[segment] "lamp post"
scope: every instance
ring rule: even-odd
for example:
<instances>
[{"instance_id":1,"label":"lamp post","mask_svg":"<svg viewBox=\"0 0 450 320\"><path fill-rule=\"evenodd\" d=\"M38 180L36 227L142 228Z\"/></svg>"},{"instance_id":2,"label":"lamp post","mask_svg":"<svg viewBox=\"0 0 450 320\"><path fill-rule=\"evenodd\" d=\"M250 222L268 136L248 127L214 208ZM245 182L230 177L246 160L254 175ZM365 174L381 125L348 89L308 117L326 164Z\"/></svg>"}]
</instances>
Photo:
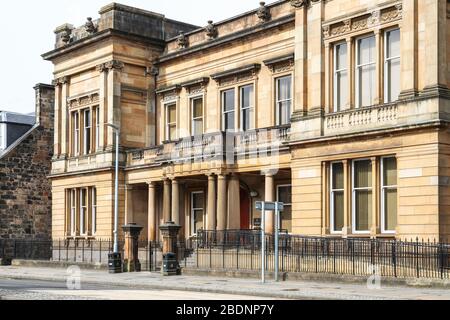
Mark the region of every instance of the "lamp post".
<instances>
[{"instance_id":1,"label":"lamp post","mask_svg":"<svg viewBox=\"0 0 450 320\"><path fill-rule=\"evenodd\" d=\"M113 249L115 254L119 253L118 236L118 214L119 216L118 209L118 191L119 177L118 179L119 173L119 151L120 133L120 129L118 126L108 123L107 122L106 126L110 127L114 130L116 137L116 148L115 171L115 192L114 215L114 249Z\"/></svg>"}]
</instances>

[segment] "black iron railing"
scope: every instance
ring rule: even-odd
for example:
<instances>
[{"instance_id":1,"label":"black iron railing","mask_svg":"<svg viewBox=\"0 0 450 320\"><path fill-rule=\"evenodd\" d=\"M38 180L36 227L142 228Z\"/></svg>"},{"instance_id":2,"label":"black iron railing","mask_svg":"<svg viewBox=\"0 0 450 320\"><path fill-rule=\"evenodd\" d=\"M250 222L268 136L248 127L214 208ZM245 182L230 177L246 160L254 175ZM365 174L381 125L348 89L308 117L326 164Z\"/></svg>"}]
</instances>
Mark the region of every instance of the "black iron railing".
<instances>
[{"instance_id":1,"label":"black iron railing","mask_svg":"<svg viewBox=\"0 0 450 320\"><path fill-rule=\"evenodd\" d=\"M305 272L343 274L364 276L375 274L388 277L411 278L435 278L450 279L450 245L446 243L440 243L421 241L407 241L353 238L346 239L340 238L304 237L285 234L279 234L279 266L281 272ZM261 248L262 236L260 232L254 231L200 231L197 237L198 244L195 252L196 256L197 268L248 270L261 270L262 266ZM275 244L273 235L265 235L266 253L266 270L273 271L275 263Z\"/></svg>"},{"instance_id":2,"label":"black iron railing","mask_svg":"<svg viewBox=\"0 0 450 320\"><path fill-rule=\"evenodd\" d=\"M376 274L380 276L403 278L433 278L450 279L450 245L446 243L427 242L418 240L412 241L385 240L379 239L302 237L282 233L279 237L279 267L281 272L294 272L323 273L365 276ZM182 267L189 268L260 271L262 267L261 245L262 236L260 231L227 230L229 231L199 231L197 235L191 239L178 242L178 256ZM74 263L100 264L106 266L108 261L108 254L112 252L113 244L110 239L66 239L53 241L0 239L0 258L7 260L17 259L54 261ZM162 243L139 240L139 258L143 271L159 271L162 263ZM264 239L267 249L265 253L266 270L273 271L275 264L275 245L273 235L265 234ZM119 248L124 248L124 240L119 240Z\"/></svg>"}]
</instances>

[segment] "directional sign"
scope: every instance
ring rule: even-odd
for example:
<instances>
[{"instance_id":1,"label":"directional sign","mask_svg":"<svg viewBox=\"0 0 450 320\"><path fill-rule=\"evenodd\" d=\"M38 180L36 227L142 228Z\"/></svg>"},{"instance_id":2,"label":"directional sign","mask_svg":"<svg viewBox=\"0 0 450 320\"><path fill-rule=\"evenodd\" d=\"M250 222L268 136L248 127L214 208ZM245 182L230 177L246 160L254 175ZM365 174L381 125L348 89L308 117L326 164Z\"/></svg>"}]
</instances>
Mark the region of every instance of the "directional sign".
<instances>
[{"instance_id":1,"label":"directional sign","mask_svg":"<svg viewBox=\"0 0 450 320\"><path fill-rule=\"evenodd\" d=\"M280 211L284 211L284 203L278 202L265 202L264 205L264 209L267 211L274 211L278 209L279 212ZM256 210L261 211L262 211L263 207L263 202L259 201L257 202L256 203ZM278 204L278 208L277 207Z\"/></svg>"}]
</instances>

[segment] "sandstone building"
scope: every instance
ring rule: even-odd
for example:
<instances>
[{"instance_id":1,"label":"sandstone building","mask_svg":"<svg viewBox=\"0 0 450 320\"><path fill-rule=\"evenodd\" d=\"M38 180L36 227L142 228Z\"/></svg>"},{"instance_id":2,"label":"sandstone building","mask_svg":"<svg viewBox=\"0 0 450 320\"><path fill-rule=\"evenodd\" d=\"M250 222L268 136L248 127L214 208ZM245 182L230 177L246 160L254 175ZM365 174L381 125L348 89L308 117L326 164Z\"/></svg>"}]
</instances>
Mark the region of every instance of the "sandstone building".
<instances>
[{"instance_id":1,"label":"sandstone building","mask_svg":"<svg viewBox=\"0 0 450 320\"><path fill-rule=\"evenodd\" d=\"M54 238L103 238L112 236L114 196L114 134L105 124L120 125L120 223L135 222L145 227L143 235L151 241L159 238L158 226L169 220L182 225L182 237L189 238L201 230L253 229L261 225L260 213L255 210L255 200L278 200L287 204L282 219L282 229L295 234L322 236L450 240L450 171L448 122L449 118L450 7L446 0L283 0L268 4L262 3L253 11L216 23L211 21L203 28L171 20L162 15L114 3L102 8L98 19L90 19L78 29L68 24L57 28L55 49L42 56L55 65L55 129L52 174L53 210L52 232ZM273 232L273 215L268 214L267 232Z\"/></svg>"},{"instance_id":2,"label":"sandstone building","mask_svg":"<svg viewBox=\"0 0 450 320\"><path fill-rule=\"evenodd\" d=\"M55 92L53 86L39 84L35 86L36 96L36 117L33 126L4 151L0 156L0 239L31 239L46 240L51 239L51 214L52 204L51 183L48 177L51 171L51 161L53 153L53 131L54 119L53 114Z\"/></svg>"}]
</instances>

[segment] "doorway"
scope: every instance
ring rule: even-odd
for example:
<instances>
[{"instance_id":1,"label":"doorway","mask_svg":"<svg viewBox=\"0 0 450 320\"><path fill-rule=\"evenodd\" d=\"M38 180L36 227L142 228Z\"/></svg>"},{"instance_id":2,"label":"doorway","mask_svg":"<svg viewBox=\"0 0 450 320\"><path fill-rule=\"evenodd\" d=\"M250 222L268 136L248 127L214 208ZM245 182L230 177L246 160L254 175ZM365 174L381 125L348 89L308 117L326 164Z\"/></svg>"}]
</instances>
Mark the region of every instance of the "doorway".
<instances>
[{"instance_id":1,"label":"doorway","mask_svg":"<svg viewBox=\"0 0 450 320\"><path fill-rule=\"evenodd\" d=\"M249 192L242 188L240 188L240 229L243 230L249 230L250 228L250 197Z\"/></svg>"}]
</instances>

